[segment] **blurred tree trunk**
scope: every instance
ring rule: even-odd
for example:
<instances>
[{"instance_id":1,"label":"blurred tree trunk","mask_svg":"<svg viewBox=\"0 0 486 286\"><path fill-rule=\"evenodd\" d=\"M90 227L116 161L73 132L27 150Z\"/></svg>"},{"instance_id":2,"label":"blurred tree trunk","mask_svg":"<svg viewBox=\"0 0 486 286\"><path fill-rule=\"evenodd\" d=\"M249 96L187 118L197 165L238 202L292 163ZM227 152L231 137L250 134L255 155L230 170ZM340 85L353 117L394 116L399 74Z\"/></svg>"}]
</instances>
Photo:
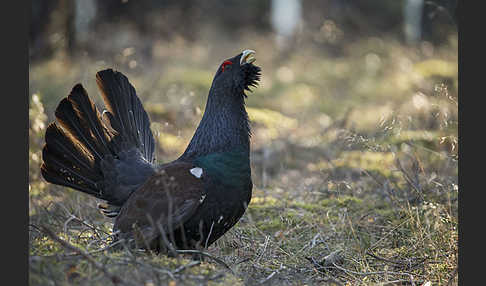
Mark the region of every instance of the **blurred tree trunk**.
<instances>
[{"instance_id":1,"label":"blurred tree trunk","mask_svg":"<svg viewBox=\"0 0 486 286\"><path fill-rule=\"evenodd\" d=\"M298 26L302 20L302 4L301 0L272 0L271 5L271 21L274 31L276 35L276 44L279 49L284 50L291 47L294 39L294 35L296 31Z\"/></svg>"},{"instance_id":2,"label":"blurred tree trunk","mask_svg":"<svg viewBox=\"0 0 486 286\"><path fill-rule=\"evenodd\" d=\"M450 31L457 30L457 4L458 0L425 0L424 7L422 25L422 32L423 38L436 44L444 42L448 40L448 35L450 35Z\"/></svg>"},{"instance_id":3,"label":"blurred tree trunk","mask_svg":"<svg viewBox=\"0 0 486 286\"><path fill-rule=\"evenodd\" d=\"M85 49L89 48L89 43L92 38L91 36L92 32L93 25L92 25L97 14L97 1L93 0L84 0L80 1L75 1L74 10L74 15L72 33L72 42L71 51L75 51L79 49Z\"/></svg>"},{"instance_id":4,"label":"blurred tree trunk","mask_svg":"<svg viewBox=\"0 0 486 286\"><path fill-rule=\"evenodd\" d=\"M57 4L57 0L47 0L43 1L31 1L31 15L30 19L29 40L29 55L32 60L52 55L52 49L50 48L47 30L49 23L50 15L55 8Z\"/></svg>"},{"instance_id":5,"label":"blurred tree trunk","mask_svg":"<svg viewBox=\"0 0 486 286\"><path fill-rule=\"evenodd\" d=\"M56 11L57 13L58 20L54 22L55 27L54 25L53 29L58 31L61 36L61 42L59 47L61 51L65 51L69 57L73 55L76 41L76 35L74 27L75 11L75 1L69 0L60 0L58 8Z\"/></svg>"},{"instance_id":6,"label":"blurred tree trunk","mask_svg":"<svg viewBox=\"0 0 486 286\"><path fill-rule=\"evenodd\" d=\"M407 43L414 44L420 41L422 36L422 14L423 10L424 2L423 0L408 0L405 2L404 15L404 32Z\"/></svg>"}]
</instances>

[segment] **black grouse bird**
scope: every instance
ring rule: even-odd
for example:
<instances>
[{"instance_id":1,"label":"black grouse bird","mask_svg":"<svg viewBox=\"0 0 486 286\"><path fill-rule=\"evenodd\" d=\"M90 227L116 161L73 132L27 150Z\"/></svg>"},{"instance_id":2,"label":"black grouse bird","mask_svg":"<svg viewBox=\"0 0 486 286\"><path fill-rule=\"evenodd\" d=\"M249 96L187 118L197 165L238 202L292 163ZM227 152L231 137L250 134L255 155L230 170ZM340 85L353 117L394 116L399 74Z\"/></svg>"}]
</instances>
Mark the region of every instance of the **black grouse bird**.
<instances>
[{"instance_id":1,"label":"black grouse bird","mask_svg":"<svg viewBox=\"0 0 486 286\"><path fill-rule=\"evenodd\" d=\"M245 91L258 84L261 69L253 64L255 51L246 50L238 55L223 62L217 70L210 89L204 114L196 131L185 152L173 162L156 165L154 155L155 140L150 129L150 121L133 87L122 73L109 69L98 72L96 78L106 109L100 114L80 83L74 86L70 94L60 102L55 112L56 122L51 122L46 131L43 153L42 175L48 182L69 187L107 201L98 205L106 216L115 218L113 229L117 236L133 243L136 247L147 248L166 252L170 249L199 249L209 246L233 226L243 215L251 199L252 185L249 154L250 148L250 129L248 116L245 107Z\"/></svg>"}]
</instances>

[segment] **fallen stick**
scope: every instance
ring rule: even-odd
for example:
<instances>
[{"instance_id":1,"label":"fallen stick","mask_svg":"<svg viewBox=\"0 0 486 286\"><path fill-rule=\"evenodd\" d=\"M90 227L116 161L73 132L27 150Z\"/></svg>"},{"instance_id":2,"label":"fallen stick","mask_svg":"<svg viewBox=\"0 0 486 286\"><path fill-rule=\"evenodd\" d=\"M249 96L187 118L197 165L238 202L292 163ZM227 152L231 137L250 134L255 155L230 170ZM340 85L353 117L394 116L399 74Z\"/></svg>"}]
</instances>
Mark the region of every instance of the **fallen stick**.
<instances>
[{"instance_id":1,"label":"fallen stick","mask_svg":"<svg viewBox=\"0 0 486 286\"><path fill-rule=\"evenodd\" d=\"M234 272L225 262L218 258L213 256L210 254L202 251L196 250L176 250L177 253L184 254L198 254L209 258L213 260L223 266L227 269L231 271L232 274L236 274Z\"/></svg>"},{"instance_id":2,"label":"fallen stick","mask_svg":"<svg viewBox=\"0 0 486 286\"><path fill-rule=\"evenodd\" d=\"M118 276L111 273L101 264L95 260L86 252L72 245L66 241L57 236L54 232L45 226L41 226L40 229L47 235L52 239L60 244L65 248L77 253L78 253L83 257L96 268L104 273L110 280L113 284L117 285L121 284L130 285L135 285L123 280Z\"/></svg>"}]
</instances>

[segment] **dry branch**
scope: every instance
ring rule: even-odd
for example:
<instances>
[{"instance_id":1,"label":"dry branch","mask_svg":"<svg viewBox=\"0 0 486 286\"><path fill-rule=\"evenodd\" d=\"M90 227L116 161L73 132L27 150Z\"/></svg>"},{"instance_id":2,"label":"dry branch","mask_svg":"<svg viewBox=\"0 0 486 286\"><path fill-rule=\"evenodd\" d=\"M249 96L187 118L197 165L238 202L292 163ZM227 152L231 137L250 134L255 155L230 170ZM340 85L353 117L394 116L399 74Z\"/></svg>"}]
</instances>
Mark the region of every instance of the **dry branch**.
<instances>
[{"instance_id":1,"label":"dry branch","mask_svg":"<svg viewBox=\"0 0 486 286\"><path fill-rule=\"evenodd\" d=\"M96 268L104 273L114 285L136 285L123 280L120 277L109 272L106 267L95 260L86 252L72 245L59 237L51 230L45 226L41 226L40 229L47 235L52 239L60 244L65 248L74 252L79 253L83 257Z\"/></svg>"},{"instance_id":2,"label":"dry branch","mask_svg":"<svg viewBox=\"0 0 486 286\"><path fill-rule=\"evenodd\" d=\"M177 253L182 254L199 254L199 255L207 257L213 260L219 264L223 266L227 269L233 274L235 274L233 270L222 260L206 252L201 251L197 250L176 250Z\"/></svg>"}]
</instances>

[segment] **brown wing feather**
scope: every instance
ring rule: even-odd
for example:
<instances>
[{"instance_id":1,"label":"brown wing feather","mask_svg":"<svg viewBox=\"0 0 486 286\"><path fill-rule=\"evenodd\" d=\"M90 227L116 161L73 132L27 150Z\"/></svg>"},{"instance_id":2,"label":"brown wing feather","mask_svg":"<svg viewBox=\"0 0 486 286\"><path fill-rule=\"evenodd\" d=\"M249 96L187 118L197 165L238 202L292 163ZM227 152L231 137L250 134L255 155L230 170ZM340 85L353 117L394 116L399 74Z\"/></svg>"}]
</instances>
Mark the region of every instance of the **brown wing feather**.
<instances>
[{"instance_id":1,"label":"brown wing feather","mask_svg":"<svg viewBox=\"0 0 486 286\"><path fill-rule=\"evenodd\" d=\"M195 166L187 163L177 162L166 165L159 170L152 176L137 190L132 194L123 206L115 221L114 229L120 232L122 238L134 238L137 244L145 247L147 243L152 244L153 240L157 238L164 232L170 240L170 235L194 214L204 199L205 194L203 190L203 180L192 175L189 170Z\"/></svg>"}]
</instances>

